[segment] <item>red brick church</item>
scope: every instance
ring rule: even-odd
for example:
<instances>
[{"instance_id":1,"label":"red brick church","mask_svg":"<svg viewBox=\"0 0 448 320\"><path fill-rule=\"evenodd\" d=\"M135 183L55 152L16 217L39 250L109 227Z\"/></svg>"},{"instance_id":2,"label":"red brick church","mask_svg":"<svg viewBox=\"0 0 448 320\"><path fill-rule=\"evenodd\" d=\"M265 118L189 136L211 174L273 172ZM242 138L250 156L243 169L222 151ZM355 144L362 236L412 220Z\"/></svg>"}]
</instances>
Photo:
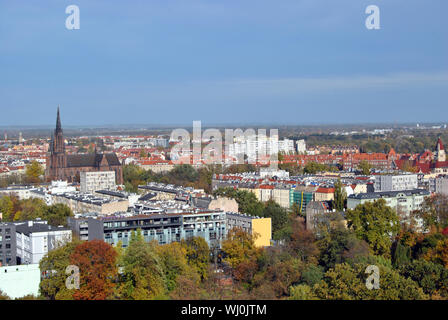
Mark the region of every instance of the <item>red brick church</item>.
<instances>
[{"instance_id":1,"label":"red brick church","mask_svg":"<svg viewBox=\"0 0 448 320\"><path fill-rule=\"evenodd\" d=\"M48 152L47 158L45 175L46 181L57 180L65 180L69 182L73 182L79 179L80 172L105 171L115 171L116 179L116 184L123 184L123 177L122 166L116 154L112 153L104 154L95 152L92 154L66 154L62 128L61 124L59 107L58 106L57 115L56 127L52 136L49 153Z\"/></svg>"}]
</instances>

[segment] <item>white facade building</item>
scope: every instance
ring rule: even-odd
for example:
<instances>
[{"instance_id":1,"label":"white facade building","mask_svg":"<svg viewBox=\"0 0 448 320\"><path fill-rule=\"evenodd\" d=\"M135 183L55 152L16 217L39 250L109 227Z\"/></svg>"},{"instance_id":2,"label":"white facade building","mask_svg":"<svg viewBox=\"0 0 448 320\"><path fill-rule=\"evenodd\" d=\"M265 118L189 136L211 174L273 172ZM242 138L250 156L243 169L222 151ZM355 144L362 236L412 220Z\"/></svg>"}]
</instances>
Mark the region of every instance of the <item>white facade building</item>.
<instances>
[{"instance_id":1,"label":"white facade building","mask_svg":"<svg viewBox=\"0 0 448 320\"><path fill-rule=\"evenodd\" d=\"M84 193L89 193L93 194L97 190L116 190L115 175L115 171L98 171L96 172L80 172L80 191Z\"/></svg>"},{"instance_id":2,"label":"white facade building","mask_svg":"<svg viewBox=\"0 0 448 320\"><path fill-rule=\"evenodd\" d=\"M418 179L417 174L404 174L402 175L379 175L375 176L375 180L374 191L377 192L398 191L411 190L418 188Z\"/></svg>"},{"instance_id":3,"label":"white facade building","mask_svg":"<svg viewBox=\"0 0 448 320\"><path fill-rule=\"evenodd\" d=\"M38 264L44 255L50 251L72 240L72 232L70 229L60 226L56 227L48 225L46 221L26 221L24 222L16 223L17 258L19 258L21 264Z\"/></svg>"},{"instance_id":4,"label":"white facade building","mask_svg":"<svg viewBox=\"0 0 448 320\"><path fill-rule=\"evenodd\" d=\"M297 152L299 154L306 154L306 143L304 139L302 139L297 141L296 140Z\"/></svg>"}]
</instances>

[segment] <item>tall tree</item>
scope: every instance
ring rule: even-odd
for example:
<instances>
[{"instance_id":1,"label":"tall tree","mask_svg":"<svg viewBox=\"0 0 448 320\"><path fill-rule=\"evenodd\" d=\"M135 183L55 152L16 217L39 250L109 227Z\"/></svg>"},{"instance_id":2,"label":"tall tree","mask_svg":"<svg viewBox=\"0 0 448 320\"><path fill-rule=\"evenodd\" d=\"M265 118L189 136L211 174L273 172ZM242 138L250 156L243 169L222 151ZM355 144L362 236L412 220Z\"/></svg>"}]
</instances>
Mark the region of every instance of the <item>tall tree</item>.
<instances>
[{"instance_id":1,"label":"tall tree","mask_svg":"<svg viewBox=\"0 0 448 320\"><path fill-rule=\"evenodd\" d=\"M114 285L113 281L117 278L117 264L116 266L117 253L112 246L100 240L93 240L76 245L70 257L71 264L78 266L80 274L80 288L73 293L74 300L104 300L110 298L113 293Z\"/></svg>"},{"instance_id":2,"label":"tall tree","mask_svg":"<svg viewBox=\"0 0 448 320\"><path fill-rule=\"evenodd\" d=\"M40 182L40 178L44 173L43 167L35 160L26 166L25 175L26 181L29 183L38 183Z\"/></svg>"},{"instance_id":3,"label":"tall tree","mask_svg":"<svg viewBox=\"0 0 448 320\"><path fill-rule=\"evenodd\" d=\"M436 194L430 197L426 197L420 209L414 212L413 214L417 219L421 219L425 228L428 229L434 228L438 232L440 232L442 228L448 227L448 196L443 194Z\"/></svg>"},{"instance_id":4,"label":"tall tree","mask_svg":"<svg viewBox=\"0 0 448 320\"><path fill-rule=\"evenodd\" d=\"M120 283L117 292L118 298L122 299L143 300L153 299L165 293L165 283L163 266L153 246L145 242L140 230L132 233L129 245L126 249L120 261L122 272L120 276Z\"/></svg>"},{"instance_id":5,"label":"tall tree","mask_svg":"<svg viewBox=\"0 0 448 320\"><path fill-rule=\"evenodd\" d=\"M188 239L181 242L186 247L186 255L189 265L193 267L198 273L203 280L208 278L209 274L210 260L210 249L207 243L204 238L200 237L192 237Z\"/></svg>"},{"instance_id":6,"label":"tall tree","mask_svg":"<svg viewBox=\"0 0 448 320\"><path fill-rule=\"evenodd\" d=\"M68 289L66 286L66 280L68 276L66 273L67 267L71 264L70 257L73 253L76 246L80 244L77 240L66 244L53 250L48 252L41 260L39 263L39 267L41 272L42 278L39 286L40 294L46 298L52 300L69 300L73 299L73 294L75 289Z\"/></svg>"},{"instance_id":7,"label":"tall tree","mask_svg":"<svg viewBox=\"0 0 448 320\"><path fill-rule=\"evenodd\" d=\"M346 216L348 224L348 227L353 229L357 237L367 242L375 254L382 255L390 258L390 250L392 242L391 238L398 234L400 228L397 213L391 207L387 206L384 199L379 199L379 200L358 205L355 209L347 211Z\"/></svg>"},{"instance_id":8,"label":"tall tree","mask_svg":"<svg viewBox=\"0 0 448 320\"><path fill-rule=\"evenodd\" d=\"M371 166L366 160L361 160L358 165L359 170L361 171L363 175L370 175L370 171L372 167Z\"/></svg>"},{"instance_id":9,"label":"tall tree","mask_svg":"<svg viewBox=\"0 0 448 320\"><path fill-rule=\"evenodd\" d=\"M271 218L273 237L274 239L278 240L280 237L278 233L282 228L284 228L288 220L288 215L286 210L273 200L266 201L265 207L263 211L263 216L267 218Z\"/></svg>"},{"instance_id":10,"label":"tall tree","mask_svg":"<svg viewBox=\"0 0 448 320\"><path fill-rule=\"evenodd\" d=\"M339 179L334 185L335 190L334 195L334 208L339 211L343 211L345 207L345 201L347 197L347 194L341 181Z\"/></svg>"}]
</instances>

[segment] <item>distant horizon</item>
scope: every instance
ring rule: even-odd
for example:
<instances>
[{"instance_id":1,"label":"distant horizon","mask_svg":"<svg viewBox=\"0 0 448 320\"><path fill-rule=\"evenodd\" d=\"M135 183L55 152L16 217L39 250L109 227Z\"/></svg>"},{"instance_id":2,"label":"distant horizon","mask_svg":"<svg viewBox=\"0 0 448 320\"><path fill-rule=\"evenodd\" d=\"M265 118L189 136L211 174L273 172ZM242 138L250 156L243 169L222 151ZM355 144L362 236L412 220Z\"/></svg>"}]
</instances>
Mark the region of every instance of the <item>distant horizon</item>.
<instances>
[{"instance_id":1,"label":"distant horizon","mask_svg":"<svg viewBox=\"0 0 448 320\"><path fill-rule=\"evenodd\" d=\"M244 127L254 126L271 127L321 127L325 128L342 127L340 128L361 126L372 127L379 126L396 127L412 126L418 129L417 124L424 127L427 126L448 125L448 119L447 121L427 122L353 122L341 123L337 122L319 123L314 123L310 122L306 123L267 123L255 123L214 123L202 122L202 127L210 128L212 127L223 128L227 127L232 128L241 126ZM62 128L79 129L106 129L110 127L113 128L131 128L142 127L142 129L175 128L180 126L183 127L192 127L192 121L188 123L168 123L164 124L146 123L120 123L98 124L66 124L62 121ZM54 124L24 125L0 125L0 130L5 129L54 129L55 125ZM197 119L193 121L202 121Z\"/></svg>"}]
</instances>

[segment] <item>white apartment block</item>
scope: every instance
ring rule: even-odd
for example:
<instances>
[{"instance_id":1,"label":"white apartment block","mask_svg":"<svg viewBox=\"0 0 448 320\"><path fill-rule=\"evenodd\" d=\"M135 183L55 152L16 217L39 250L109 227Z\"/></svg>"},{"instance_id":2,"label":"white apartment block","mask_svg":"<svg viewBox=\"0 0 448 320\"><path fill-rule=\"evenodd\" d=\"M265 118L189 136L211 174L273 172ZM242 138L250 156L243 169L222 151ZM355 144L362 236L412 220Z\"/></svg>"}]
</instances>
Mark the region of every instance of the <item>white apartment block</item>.
<instances>
[{"instance_id":1,"label":"white apartment block","mask_svg":"<svg viewBox=\"0 0 448 320\"><path fill-rule=\"evenodd\" d=\"M115 175L115 171L98 171L96 172L80 172L80 191L84 193L89 193L93 194L97 190L116 190Z\"/></svg>"},{"instance_id":2,"label":"white apartment block","mask_svg":"<svg viewBox=\"0 0 448 320\"><path fill-rule=\"evenodd\" d=\"M16 223L17 258L20 259L20 264L38 264L43 257L45 255L50 251L71 241L72 239L72 232L70 229L60 226L57 227L48 225L46 221L26 221L24 222Z\"/></svg>"},{"instance_id":3,"label":"white apartment block","mask_svg":"<svg viewBox=\"0 0 448 320\"><path fill-rule=\"evenodd\" d=\"M294 145L294 141L289 139L284 139L279 141L277 135L270 136L260 135L251 135L247 136L240 136L235 138L233 144L228 145L228 156L236 158L241 155L247 155L248 162L252 163L255 162L264 155L274 155L280 152L286 154L294 154L295 150Z\"/></svg>"},{"instance_id":4,"label":"white apartment block","mask_svg":"<svg viewBox=\"0 0 448 320\"><path fill-rule=\"evenodd\" d=\"M404 174L402 175L379 175L375 176L375 180L374 191L377 192L398 191L411 190L418 188L418 179L417 174Z\"/></svg>"},{"instance_id":5,"label":"white apartment block","mask_svg":"<svg viewBox=\"0 0 448 320\"><path fill-rule=\"evenodd\" d=\"M306 154L306 143L304 139L302 139L297 141L296 140L297 152L299 154Z\"/></svg>"}]
</instances>

